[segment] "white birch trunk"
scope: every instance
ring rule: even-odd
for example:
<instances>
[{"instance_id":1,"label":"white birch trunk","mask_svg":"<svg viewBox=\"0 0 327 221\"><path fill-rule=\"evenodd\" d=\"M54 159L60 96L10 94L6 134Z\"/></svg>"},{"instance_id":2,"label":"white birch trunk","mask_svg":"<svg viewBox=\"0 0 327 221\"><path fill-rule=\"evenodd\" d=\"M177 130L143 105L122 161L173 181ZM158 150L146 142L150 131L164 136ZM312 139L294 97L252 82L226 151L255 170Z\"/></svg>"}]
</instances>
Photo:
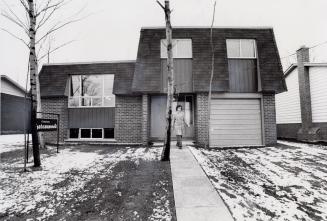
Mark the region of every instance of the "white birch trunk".
<instances>
[{"instance_id":1,"label":"white birch trunk","mask_svg":"<svg viewBox=\"0 0 327 221\"><path fill-rule=\"evenodd\" d=\"M170 13L171 13L169 4L169 0L165 0L165 6L164 11L165 9L166 29L167 51L167 66L168 70L167 81L168 84L167 89L167 98L166 119L166 127L165 142L163 151L161 159L164 160L169 160L170 156L170 152L171 130L172 109L174 90L174 76L173 61L172 40L172 30L170 18Z\"/></svg>"},{"instance_id":2,"label":"white birch trunk","mask_svg":"<svg viewBox=\"0 0 327 221\"><path fill-rule=\"evenodd\" d=\"M34 5L34 1L32 0L28 0L28 6L29 10L28 14L30 23L29 26L29 33L30 43L29 47L30 51L29 60L30 74L31 96L32 105L31 116L31 125L32 135L33 151L34 165L35 167L39 167L41 165L39 147L38 142L38 138L36 124L37 101L37 86L38 82L37 77L38 77L37 66L37 59L35 47L36 38L36 18Z\"/></svg>"}]
</instances>

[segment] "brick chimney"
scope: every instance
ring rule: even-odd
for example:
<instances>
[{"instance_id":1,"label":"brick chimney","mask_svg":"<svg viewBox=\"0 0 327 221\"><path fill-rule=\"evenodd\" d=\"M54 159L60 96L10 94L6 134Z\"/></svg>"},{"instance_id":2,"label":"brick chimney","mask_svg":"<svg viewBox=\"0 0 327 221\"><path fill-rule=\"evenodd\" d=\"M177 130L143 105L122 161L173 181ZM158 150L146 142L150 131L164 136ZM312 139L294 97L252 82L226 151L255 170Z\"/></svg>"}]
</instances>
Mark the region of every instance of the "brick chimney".
<instances>
[{"instance_id":1,"label":"brick chimney","mask_svg":"<svg viewBox=\"0 0 327 221\"><path fill-rule=\"evenodd\" d=\"M312 116L311 103L310 88L309 73L309 69L304 64L305 62L309 62L309 48L302 46L301 48L297 50L297 62L298 76L299 86L300 102L301 112L302 126L298 132L298 139L301 140L305 141L307 140L311 140L310 135L312 133L310 129L312 128Z\"/></svg>"}]
</instances>

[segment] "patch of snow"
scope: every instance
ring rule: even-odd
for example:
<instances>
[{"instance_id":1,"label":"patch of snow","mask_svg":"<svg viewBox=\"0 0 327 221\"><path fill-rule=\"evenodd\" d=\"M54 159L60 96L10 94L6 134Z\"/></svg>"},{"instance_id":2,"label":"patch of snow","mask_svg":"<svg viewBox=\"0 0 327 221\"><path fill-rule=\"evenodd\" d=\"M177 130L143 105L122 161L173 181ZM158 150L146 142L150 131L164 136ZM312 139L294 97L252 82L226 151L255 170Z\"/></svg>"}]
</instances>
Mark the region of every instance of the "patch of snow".
<instances>
[{"instance_id":1,"label":"patch of snow","mask_svg":"<svg viewBox=\"0 0 327 221\"><path fill-rule=\"evenodd\" d=\"M121 161L128 160L135 162L142 160L158 160L160 156L160 148L123 148L108 154L104 154L97 150L93 152L84 152L80 150L72 148L62 149L59 154L45 155L41 155L42 169L40 170L27 173L21 173L22 169L22 163L18 161L7 163L3 161L0 165L0 214L8 213L9 214L27 214L35 209L44 214L37 219L43 220L54 215L57 207L74 197L74 192L78 191L83 189L84 185L100 172L110 174L113 167ZM102 192L102 188L95 188L91 195L96 195ZM37 208L37 205L42 205L42 208ZM66 183L61 184L61 182L70 182ZM81 198L80 201L86 200ZM31 162L28 166L32 166ZM14 168L20 168L19 170Z\"/></svg>"},{"instance_id":2,"label":"patch of snow","mask_svg":"<svg viewBox=\"0 0 327 221\"><path fill-rule=\"evenodd\" d=\"M24 147L24 134L14 134L12 135L0 135L0 153L8 152L11 151L21 149L25 148ZM30 139L31 141L31 136Z\"/></svg>"},{"instance_id":3,"label":"patch of snow","mask_svg":"<svg viewBox=\"0 0 327 221\"><path fill-rule=\"evenodd\" d=\"M229 207L235 219L239 221L254 220L313 220L308 213L304 212L307 207L300 208L301 204L320 212L314 213L320 220L327 220L327 188L321 188L327 183L327 170L324 170L327 158L323 157L327 154L327 150L320 147L301 145L296 146L301 149L287 148L279 148L271 147L256 149L224 150L208 150L189 147L191 151L208 176L218 192ZM283 144L294 146L298 143L293 144L283 142ZM222 174L221 171L233 173L234 174ZM322 187L317 186L317 181Z\"/></svg>"}]
</instances>

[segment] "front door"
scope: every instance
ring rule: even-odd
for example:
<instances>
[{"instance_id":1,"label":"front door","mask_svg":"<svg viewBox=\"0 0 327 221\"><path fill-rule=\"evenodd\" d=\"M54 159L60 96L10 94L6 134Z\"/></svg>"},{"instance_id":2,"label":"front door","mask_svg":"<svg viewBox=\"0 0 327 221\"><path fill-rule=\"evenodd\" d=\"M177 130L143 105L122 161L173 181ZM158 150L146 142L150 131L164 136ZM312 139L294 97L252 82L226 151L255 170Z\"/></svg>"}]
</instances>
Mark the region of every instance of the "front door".
<instances>
[{"instance_id":1,"label":"front door","mask_svg":"<svg viewBox=\"0 0 327 221\"><path fill-rule=\"evenodd\" d=\"M165 135L166 119L165 117L167 101L166 96L151 96L151 131L150 136L155 140L163 140ZM173 106L172 105L173 115L176 111L176 105L182 105L185 116L185 121L190 127L186 127L184 137L189 138L194 138L194 104L193 95L180 95L174 99ZM173 130L172 136L175 137L175 134Z\"/></svg>"}]
</instances>

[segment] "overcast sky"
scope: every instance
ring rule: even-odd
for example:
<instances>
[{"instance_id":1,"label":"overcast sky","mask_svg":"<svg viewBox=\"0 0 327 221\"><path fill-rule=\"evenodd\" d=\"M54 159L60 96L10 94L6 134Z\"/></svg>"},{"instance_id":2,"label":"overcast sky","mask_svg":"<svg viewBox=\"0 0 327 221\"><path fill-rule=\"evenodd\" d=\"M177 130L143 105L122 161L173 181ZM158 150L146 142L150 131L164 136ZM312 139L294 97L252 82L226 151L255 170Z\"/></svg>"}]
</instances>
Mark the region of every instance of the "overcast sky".
<instances>
[{"instance_id":1,"label":"overcast sky","mask_svg":"<svg viewBox=\"0 0 327 221\"><path fill-rule=\"evenodd\" d=\"M59 12L57 19L63 19L70 16L85 7L82 15L91 15L79 22L66 27L54 35L54 44L61 44L71 39L76 41L52 54L50 58L50 63L103 61L118 60L135 60L137 51L140 29L144 26L164 26L164 15L162 10L154 0L75 0ZM327 30L326 26L327 18L327 0L217 0L215 26L273 26L279 51L281 57L294 53L301 45L312 46L327 41ZM22 85L24 85L27 67L28 51L23 44L0 30L0 60L1 74L7 75ZM210 26L214 0L171 0L172 15L172 26ZM327 43L310 51L315 62L327 61ZM17 33L17 28L1 17L0 22L0 27L5 28ZM13 2L19 0L6 0L15 11L21 7ZM0 0L0 8L5 9L5 4Z\"/></svg>"}]
</instances>

